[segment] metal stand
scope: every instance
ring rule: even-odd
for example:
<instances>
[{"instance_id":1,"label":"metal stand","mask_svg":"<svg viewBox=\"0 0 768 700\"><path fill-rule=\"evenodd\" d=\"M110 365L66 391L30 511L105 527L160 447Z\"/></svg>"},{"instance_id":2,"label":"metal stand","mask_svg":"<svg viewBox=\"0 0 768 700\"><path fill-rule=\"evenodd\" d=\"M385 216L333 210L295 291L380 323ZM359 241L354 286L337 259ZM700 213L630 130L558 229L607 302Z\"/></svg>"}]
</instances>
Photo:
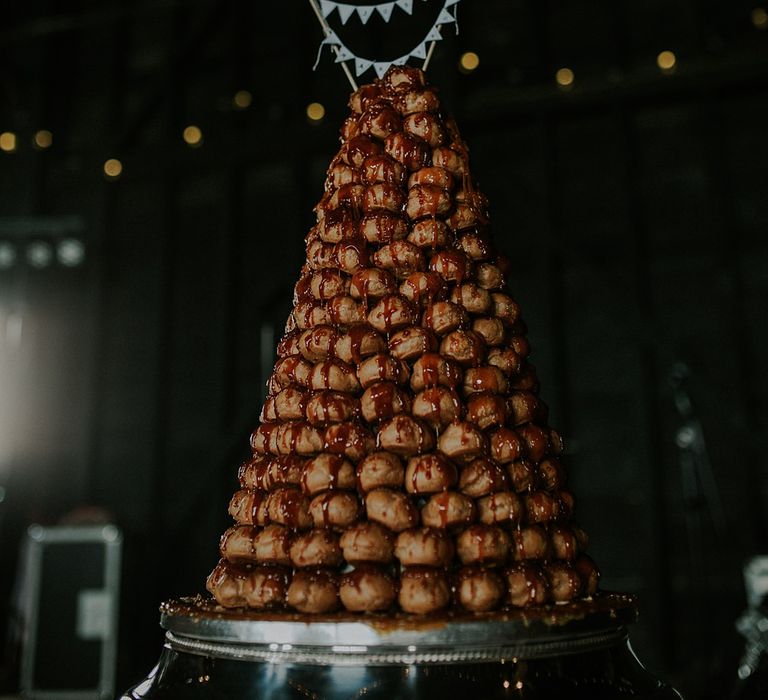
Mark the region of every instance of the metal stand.
<instances>
[{"instance_id":1,"label":"metal stand","mask_svg":"<svg viewBox=\"0 0 768 700\"><path fill-rule=\"evenodd\" d=\"M161 608L166 641L159 664L145 681L123 695L121 700L165 699L192 700L217 697L234 697L245 700L268 697L273 700L367 697L371 699L474 696L536 700L555 697L597 700L635 699L679 700L679 695L646 672L629 649L626 625L636 618L636 601L632 595L602 594L589 601L480 615L451 614L421 618L405 615L355 615L344 613L325 616L306 616L289 613L259 614L242 610L224 610L211 601L198 598L166 603Z\"/></svg>"}]
</instances>

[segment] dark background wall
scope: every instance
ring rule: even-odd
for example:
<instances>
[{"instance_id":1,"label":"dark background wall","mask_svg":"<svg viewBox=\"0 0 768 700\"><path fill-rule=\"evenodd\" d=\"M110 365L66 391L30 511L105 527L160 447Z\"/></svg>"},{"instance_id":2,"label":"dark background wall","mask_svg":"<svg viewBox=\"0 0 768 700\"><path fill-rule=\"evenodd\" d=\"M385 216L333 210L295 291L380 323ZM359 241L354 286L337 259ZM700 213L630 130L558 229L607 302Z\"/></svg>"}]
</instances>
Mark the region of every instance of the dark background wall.
<instances>
[{"instance_id":1,"label":"dark background wall","mask_svg":"<svg viewBox=\"0 0 768 700\"><path fill-rule=\"evenodd\" d=\"M287 312L312 214L346 109L348 85L328 55L311 71L321 34L305 2L140 1L18 3L0 29L0 130L17 134L17 150L0 154L0 243L10 244L19 257L0 271L0 592L6 603L21 532L29 522L52 523L82 504L104 506L125 531L120 677L125 685L149 669L161 648L156 606L164 598L199 592L214 562L237 469L260 409L266 370ZM511 284L528 321L544 396L568 443L571 482L607 588L639 592L643 618L632 632L640 658L697 697L717 697L734 670L740 645L732 623L744 604L741 569L746 557L766 550L768 375L768 242L768 22L751 1L657 0L639 3L596 1L468 0L459 6L460 35L447 26L429 72L471 145L474 172L491 201L495 241L512 258ZM686 389L705 436L709 460L688 461L676 443L683 423L670 379L687 367ZM72 235L86 243L85 264L33 266L24 258L30 244L41 241L53 247ZM373 18L365 30L354 16L343 30L360 53L390 49ZM478 52L481 66L469 75L457 70L457 58L466 49ZM190 149L180 136L189 123L202 128L203 145ZM417 4L411 22L429 22L440 2ZM676 69L663 74L655 62L662 49L676 52ZM110 156L122 160L123 174L109 182L101 169ZM325 119L309 124L304 108L314 100L326 105ZM39 128L53 132L53 146L35 150L30 141ZM571 89L558 88L553 76L564 66L576 74ZM252 105L236 110L231 100L238 89L252 92Z\"/></svg>"}]
</instances>

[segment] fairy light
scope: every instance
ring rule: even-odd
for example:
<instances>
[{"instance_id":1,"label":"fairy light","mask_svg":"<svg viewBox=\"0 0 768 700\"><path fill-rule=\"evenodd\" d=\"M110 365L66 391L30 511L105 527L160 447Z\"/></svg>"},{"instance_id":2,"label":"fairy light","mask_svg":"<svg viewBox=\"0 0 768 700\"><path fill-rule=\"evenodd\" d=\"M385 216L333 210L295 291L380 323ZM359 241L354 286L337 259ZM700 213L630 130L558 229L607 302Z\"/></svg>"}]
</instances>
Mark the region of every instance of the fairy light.
<instances>
[{"instance_id":1,"label":"fairy light","mask_svg":"<svg viewBox=\"0 0 768 700\"><path fill-rule=\"evenodd\" d=\"M510 687L510 683L508 680L504 680L503 683L503 685L504 689L508 689Z\"/></svg>"},{"instance_id":2,"label":"fairy light","mask_svg":"<svg viewBox=\"0 0 768 700\"><path fill-rule=\"evenodd\" d=\"M558 85L562 88L568 88L572 86L574 82L575 78L573 70L566 67L558 69L555 75L555 79Z\"/></svg>"},{"instance_id":3,"label":"fairy light","mask_svg":"<svg viewBox=\"0 0 768 700\"><path fill-rule=\"evenodd\" d=\"M85 256L85 246L81 240L73 238L66 238L59 241L56 247L56 256L60 264L66 267L77 267L83 263Z\"/></svg>"},{"instance_id":4,"label":"fairy light","mask_svg":"<svg viewBox=\"0 0 768 700\"><path fill-rule=\"evenodd\" d=\"M103 166L103 170L106 177L111 180L119 178L123 170L123 166L120 160L115 158L111 158L106 160Z\"/></svg>"},{"instance_id":5,"label":"fairy light","mask_svg":"<svg viewBox=\"0 0 768 700\"><path fill-rule=\"evenodd\" d=\"M675 54L669 50L664 50L659 53L656 59L657 67L664 73L670 73L675 69L677 61Z\"/></svg>"},{"instance_id":6,"label":"fairy light","mask_svg":"<svg viewBox=\"0 0 768 700\"><path fill-rule=\"evenodd\" d=\"M52 145L53 141L53 136L51 131L47 130L38 130L33 137L33 144L36 148L41 149L47 149Z\"/></svg>"},{"instance_id":7,"label":"fairy light","mask_svg":"<svg viewBox=\"0 0 768 700\"><path fill-rule=\"evenodd\" d=\"M234 109L244 110L251 106L253 97L252 93L247 90L240 90L235 93L232 101Z\"/></svg>"},{"instance_id":8,"label":"fairy light","mask_svg":"<svg viewBox=\"0 0 768 700\"><path fill-rule=\"evenodd\" d=\"M0 134L0 150L9 153L15 152L17 147L17 138L15 132L4 132Z\"/></svg>"},{"instance_id":9,"label":"fairy light","mask_svg":"<svg viewBox=\"0 0 768 700\"><path fill-rule=\"evenodd\" d=\"M27 247L26 254L27 262L33 267L37 269L42 269L48 267L51 263L53 259L53 250L50 244L45 241L34 241Z\"/></svg>"},{"instance_id":10,"label":"fairy light","mask_svg":"<svg viewBox=\"0 0 768 700\"><path fill-rule=\"evenodd\" d=\"M460 69L466 73L470 73L477 69L480 63L480 60L478 54L472 51L467 51L460 56L459 63Z\"/></svg>"},{"instance_id":11,"label":"fairy light","mask_svg":"<svg viewBox=\"0 0 768 700\"><path fill-rule=\"evenodd\" d=\"M521 690L523 687L523 682L518 680L515 685L515 687L517 690Z\"/></svg>"},{"instance_id":12,"label":"fairy light","mask_svg":"<svg viewBox=\"0 0 768 700\"><path fill-rule=\"evenodd\" d=\"M202 145L203 137L201 129L195 125L190 125L184 128L182 136L186 144L193 148Z\"/></svg>"},{"instance_id":13,"label":"fairy light","mask_svg":"<svg viewBox=\"0 0 768 700\"><path fill-rule=\"evenodd\" d=\"M321 103L313 102L308 105L306 109L306 113L308 120L312 123L318 123L322 121L325 115L325 108Z\"/></svg>"},{"instance_id":14,"label":"fairy light","mask_svg":"<svg viewBox=\"0 0 768 700\"><path fill-rule=\"evenodd\" d=\"M751 20L756 29L763 30L768 29L768 11L762 7L756 7L751 12Z\"/></svg>"},{"instance_id":15,"label":"fairy light","mask_svg":"<svg viewBox=\"0 0 768 700\"><path fill-rule=\"evenodd\" d=\"M0 241L0 270L8 269L15 264L17 257L17 251L14 245L6 241Z\"/></svg>"}]
</instances>

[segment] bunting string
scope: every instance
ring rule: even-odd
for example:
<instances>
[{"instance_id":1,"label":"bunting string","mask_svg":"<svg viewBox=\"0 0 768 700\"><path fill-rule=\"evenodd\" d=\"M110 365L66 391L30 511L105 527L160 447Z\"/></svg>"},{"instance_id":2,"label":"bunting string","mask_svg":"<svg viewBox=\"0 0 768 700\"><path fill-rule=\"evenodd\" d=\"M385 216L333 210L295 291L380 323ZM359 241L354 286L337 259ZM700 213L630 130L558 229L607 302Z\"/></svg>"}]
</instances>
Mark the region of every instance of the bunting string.
<instances>
[{"instance_id":1,"label":"bunting string","mask_svg":"<svg viewBox=\"0 0 768 700\"><path fill-rule=\"evenodd\" d=\"M319 9L314 0L310 0L326 35L320 45L313 70L317 68L324 46L330 46L334 53L336 63L341 63L351 82L354 82L345 61L354 61L355 76L359 77L372 68L380 79L391 65L403 65L413 58L422 59L424 71L429 63L436 43L442 39L440 28L447 24L453 24L458 35L458 27L456 7L461 0L445 0L439 14L432 26L420 42L409 52L392 60L379 60L359 56L350 50L339 36L328 24L327 18L335 11L344 26L353 14L357 15L362 24L366 24L375 11L388 23L396 6L408 14L412 14L414 0L398 0L370 5L355 5L328 0L320 0Z\"/></svg>"},{"instance_id":2,"label":"bunting string","mask_svg":"<svg viewBox=\"0 0 768 700\"><path fill-rule=\"evenodd\" d=\"M329 37L333 33L325 18L318 7L315 0L309 0L311 6L317 18L320 23L326 37L318 51L318 55L313 70L315 70L320 57L322 45L325 44ZM332 49L337 57L337 62L341 62L342 67L352 87L353 91L357 91L358 86L345 62L339 61L338 57L340 53L340 49L336 45L332 45Z\"/></svg>"},{"instance_id":3,"label":"bunting string","mask_svg":"<svg viewBox=\"0 0 768 700\"><path fill-rule=\"evenodd\" d=\"M395 0L388 2L369 5L355 5L347 3L336 2L333 0L320 0L320 6L323 17L327 18L336 10L341 20L342 24L346 24L349 18L352 14L356 13L363 24L366 24L375 11L383 18L385 22L389 22L393 12L394 7L398 7L406 13L410 15L413 9L413 0Z\"/></svg>"}]
</instances>

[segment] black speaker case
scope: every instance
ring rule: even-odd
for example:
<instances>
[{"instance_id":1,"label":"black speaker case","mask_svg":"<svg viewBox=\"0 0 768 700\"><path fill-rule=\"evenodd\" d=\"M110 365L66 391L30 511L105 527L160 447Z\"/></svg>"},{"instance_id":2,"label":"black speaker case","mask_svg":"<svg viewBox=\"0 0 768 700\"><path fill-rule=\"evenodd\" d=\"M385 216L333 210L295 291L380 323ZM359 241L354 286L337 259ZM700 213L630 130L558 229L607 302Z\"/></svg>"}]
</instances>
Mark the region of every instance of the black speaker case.
<instances>
[{"instance_id":1,"label":"black speaker case","mask_svg":"<svg viewBox=\"0 0 768 700\"><path fill-rule=\"evenodd\" d=\"M106 700L114 697L118 623L122 533L115 525L43 527L35 524L28 528L24 544L22 593L24 626L22 639L21 686L23 696L35 700Z\"/></svg>"}]
</instances>

